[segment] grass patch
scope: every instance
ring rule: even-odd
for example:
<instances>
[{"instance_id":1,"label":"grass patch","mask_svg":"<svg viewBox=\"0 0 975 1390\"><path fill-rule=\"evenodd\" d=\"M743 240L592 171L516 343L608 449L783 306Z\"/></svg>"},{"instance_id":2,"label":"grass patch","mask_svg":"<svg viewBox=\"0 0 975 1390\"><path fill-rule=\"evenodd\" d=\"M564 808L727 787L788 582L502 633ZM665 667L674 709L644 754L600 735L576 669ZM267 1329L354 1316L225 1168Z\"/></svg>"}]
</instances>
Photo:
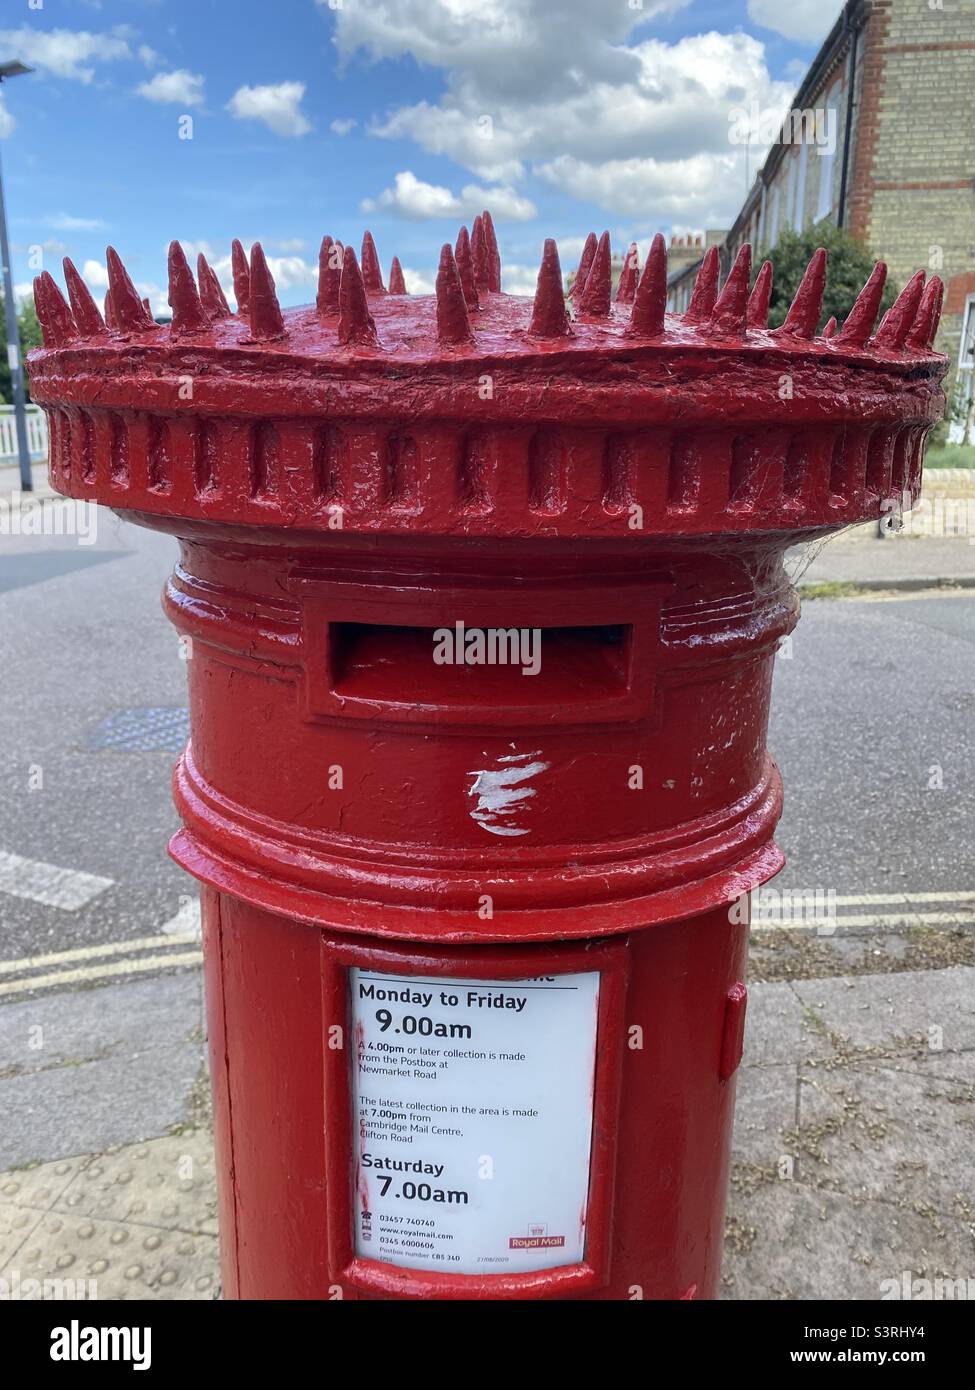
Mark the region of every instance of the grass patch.
<instances>
[{"instance_id":1,"label":"grass patch","mask_svg":"<svg viewBox=\"0 0 975 1390\"><path fill-rule=\"evenodd\" d=\"M860 587L855 583L840 581L819 581L821 582L799 583L799 590L800 596L803 601L814 599L830 599L850 597L860 594Z\"/></svg>"},{"instance_id":2,"label":"grass patch","mask_svg":"<svg viewBox=\"0 0 975 1390\"><path fill-rule=\"evenodd\" d=\"M975 468L975 446L949 445L941 447L928 449L925 455L924 464L925 469L952 468Z\"/></svg>"}]
</instances>

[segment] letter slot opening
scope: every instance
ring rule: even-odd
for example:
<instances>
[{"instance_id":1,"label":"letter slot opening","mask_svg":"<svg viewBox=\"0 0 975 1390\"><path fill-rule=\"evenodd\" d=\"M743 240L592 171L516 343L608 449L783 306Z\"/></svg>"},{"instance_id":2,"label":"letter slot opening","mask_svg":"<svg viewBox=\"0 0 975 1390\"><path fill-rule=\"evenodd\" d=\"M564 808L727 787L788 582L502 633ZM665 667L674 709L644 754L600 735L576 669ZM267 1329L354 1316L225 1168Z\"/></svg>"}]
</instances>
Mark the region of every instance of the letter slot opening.
<instances>
[{"instance_id":1,"label":"letter slot opening","mask_svg":"<svg viewBox=\"0 0 975 1390\"><path fill-rule=\"evenodd\" d=\"M629 625L545 627L489 627L459 621L448 627L332 622L329 626L330 684L335 697L394 705L465 708L474 711L499 707L552 706L617 699L629 688L633 628Z\"/></svg>"}]
</instances>

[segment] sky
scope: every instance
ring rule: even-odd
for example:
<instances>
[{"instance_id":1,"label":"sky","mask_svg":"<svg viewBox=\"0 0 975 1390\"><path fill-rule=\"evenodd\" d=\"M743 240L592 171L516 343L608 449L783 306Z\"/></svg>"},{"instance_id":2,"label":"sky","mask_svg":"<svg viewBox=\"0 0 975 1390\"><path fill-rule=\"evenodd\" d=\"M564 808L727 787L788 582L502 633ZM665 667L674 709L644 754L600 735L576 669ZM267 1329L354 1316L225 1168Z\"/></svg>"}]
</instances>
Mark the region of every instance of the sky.
<instances>
[{"instance_id":1,"label":"sky","mask_svg":"<svg viewBox=\"0 0 975 1390\"><path fill-rule=\"evenodd\" d=\"M262 241L284 305L313 300L322 234L359 246L366 225L374 232L385 274L393 254L399 255L411 293L431 292L441 245L486 206L495 218L508 293L532 293L544 237L556 236L565 272L574 266L587 231L609 229L615 246L731 225L765 151L729 139L743 109L788 111L795 88L840 11L840 0L273 0L0 0L0 63L17 57L37 70L0 86L0 140L17 294L24 294L41 268L61 279L61 257L69 254L99 297L106 287L105 246L114 244L156 314L167 314L165 263L171 238L207 255L230 291L230 240Z\"/></svg>"}]
</instances>

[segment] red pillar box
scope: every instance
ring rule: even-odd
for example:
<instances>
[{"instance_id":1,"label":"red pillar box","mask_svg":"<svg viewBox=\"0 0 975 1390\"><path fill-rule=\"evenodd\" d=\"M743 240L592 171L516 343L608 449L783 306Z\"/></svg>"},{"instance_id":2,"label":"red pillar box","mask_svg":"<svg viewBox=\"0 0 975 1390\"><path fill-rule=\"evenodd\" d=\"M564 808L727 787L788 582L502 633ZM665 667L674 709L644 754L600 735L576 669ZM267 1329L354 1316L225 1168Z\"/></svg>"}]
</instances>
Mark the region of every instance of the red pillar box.
<instances>
[{"instance_id":1,"label":"red pillar box","mask_svg":"<svg viewBox=\"0 0 975 1390\"><path fill-rule=\"evenodd\" d=\"M932 352L942 287L917 275L873 334L884 276L878 266L843 327L817 334L827 257L815 255L784 326L768 332L769 269L751 287L747 247L719 296L717 253L708 253L686 315L667 316L663 239L612 300L608 236L587 256L568 316L555 244L547 242L534 303L505 295L488 217L442 254L435 296L406 296L397 261L385 289L369 235L361 259L325 240L318 304L281 313L261 247L234 252L235 314L204 261L198 288L175 242L170 255L172 325L153 325L115 254L109 253L109 327L68 265L70 308L48 274L36 286L46 346L31 357L32 396L49 412L52 485L178 536L182 554L165 594L166 611L190 645L191 742L174 775L182 828L171 852L202 884L225 1293L246 1298L712 1298L717 1291L734 1090L744 1027L746 929L728 907L781 868L773 837L782 792L765 742L774 651L799 611L781 559L787 546L870 517L918 490L924 437L943 411L944 359Z\"/></svg>"}]
</instances>

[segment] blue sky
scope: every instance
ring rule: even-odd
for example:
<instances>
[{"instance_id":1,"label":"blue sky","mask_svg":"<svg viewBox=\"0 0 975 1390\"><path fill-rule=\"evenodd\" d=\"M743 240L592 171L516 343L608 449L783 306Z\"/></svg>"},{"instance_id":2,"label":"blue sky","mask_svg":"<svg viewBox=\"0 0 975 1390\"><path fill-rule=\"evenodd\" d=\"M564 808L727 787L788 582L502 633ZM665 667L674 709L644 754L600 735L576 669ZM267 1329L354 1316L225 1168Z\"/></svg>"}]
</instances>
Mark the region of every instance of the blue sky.
<instances>
[{"instance_id":1,"label":"blue sky","mask_svg":"<svg viewBox=\"0 0 975 1390\"><path fill-rule=\"evenodd\" d=\"M16 285L26 288L41 267L60 277L61 256L69 254L98 293L104 293L104 246L114 244L156 312L165 311L165 250L171 237L207 252L228 288L230 239L262 240L285 304L313 298L317 247L324 232L358 247L365 225L374 231L384 269L398 253L414 293L431 288L440 246L485 205L494 213L505 266L505 288L519 294L532 289L543 237L557 236L566 270L573 265L587 230L609 227L615 244L730 224L746 189L745 150L728 142L730 112L740 106L786 110L797 82L840 10L837 0L285 0L4 0L0 17L0 62L17 56L38 70L3 85L0 130Z\"/></svg>"}]
</instances>

